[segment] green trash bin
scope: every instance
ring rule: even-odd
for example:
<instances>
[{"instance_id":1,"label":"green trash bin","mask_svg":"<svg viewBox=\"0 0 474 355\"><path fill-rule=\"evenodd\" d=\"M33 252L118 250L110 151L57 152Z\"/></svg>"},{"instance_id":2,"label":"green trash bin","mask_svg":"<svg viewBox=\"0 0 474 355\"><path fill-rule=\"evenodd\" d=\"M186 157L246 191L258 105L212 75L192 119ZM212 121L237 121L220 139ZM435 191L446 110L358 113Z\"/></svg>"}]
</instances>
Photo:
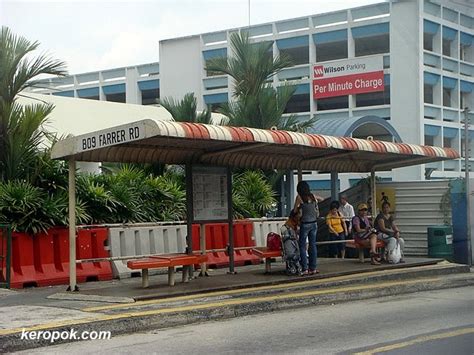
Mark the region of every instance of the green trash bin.
<instances>
[{"instance_id":1,"label":"green trash bin","mask_svg":"<svg viewBox=\"0 0 474 355\"><path fill-rule=\"evenodd\" d=\"M452 262L454 261L453 242L453 233L452 226L446 225L440 225L436 226L428 226L428 256L435 258L442 258Z\"/></svg>"}]
</instances>

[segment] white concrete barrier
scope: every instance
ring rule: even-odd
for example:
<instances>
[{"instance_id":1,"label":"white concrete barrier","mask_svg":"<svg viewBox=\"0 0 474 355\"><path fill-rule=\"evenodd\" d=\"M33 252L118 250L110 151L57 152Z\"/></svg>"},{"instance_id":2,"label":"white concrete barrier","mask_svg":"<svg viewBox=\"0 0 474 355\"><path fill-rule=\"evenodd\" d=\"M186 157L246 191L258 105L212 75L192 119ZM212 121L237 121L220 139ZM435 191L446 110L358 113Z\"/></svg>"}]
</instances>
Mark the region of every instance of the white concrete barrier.
<instances>
[{"instance_id":1,"label":"white concrete barrier","mask_svg":"<svg viewBox=\"0 0 474 355\"><path fill-rule=\"evenodd\" d=\"M111 257L138 256L143 255L173 253L182 253L186 251L186 241L187 227L185 223L181 222L177 223L163 222L164 223L120 225L106 225L109 230L109 245ZM287 218L279 218L269 219L263 218L261 219L251 219L253 226L253 238L256 242L256 246L266 246L266 237L268 233L273 232L280 234L280 229ZM128 278L132 276L140 276L140 271L132 270L127 267L127 260L120 260L116 261L111 261L114 278ZM150 274L157 274L160 270L150 270Z\"/></svg>"},{"instance_id":2,"label":"white concrete barrier","mask_svg":"<svg viewBox=\"0 0 474 355\"><path fill-rule=\"evenodd\" d=\"M287 218L277 218L267 219L261 218L263 219L251 219L253 226L253 237L256 243L256 247L262 247L266 246L266 238L268 233L272 232L280 234L280 230Z\"/></svg>"},{"instance_id":3,"label":"white concrete barrier","mask_svg":"<svg viewBox=\"0 0 474 355\"><path fill-rule=\"evenodd\" d=\"M136 224L138 225L113 226L109 226L109 239L110 253L111 257L136 256L153 254L176 253L180 253L185 252L187 228L186 224L156 224L144 225ZM128 260L119 260L117 261L112 261L112 266L114 277L121 278L125 278L130 277L134 274L139 275L135 269L133 271L126 266ZM156 273L160 270L150 270Z\"/></svg>"}]
</instances>

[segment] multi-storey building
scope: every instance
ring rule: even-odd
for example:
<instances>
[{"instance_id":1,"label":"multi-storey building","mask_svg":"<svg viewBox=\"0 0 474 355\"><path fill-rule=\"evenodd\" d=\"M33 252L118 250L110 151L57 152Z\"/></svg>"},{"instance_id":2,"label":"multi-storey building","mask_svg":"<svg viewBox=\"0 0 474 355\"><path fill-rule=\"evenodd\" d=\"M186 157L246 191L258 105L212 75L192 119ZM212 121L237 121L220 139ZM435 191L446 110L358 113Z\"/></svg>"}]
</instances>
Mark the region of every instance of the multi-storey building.
<instances>
[{"instance_id":1,"label":"multi-storey building","mask_svg":"<svg viewBox=\"0 0 474 355\"><path fill-rule=\"evenodd\" d=\"M198 108L213 107L232 99L232 82L228 76L205 71L206 63L210 58L231 56L230 35L235 32L246 31L254 42L269 41L273 43L270 55L275 57L284 53L292 59L293 65L276 74L271 84L275 87L288 84L296 85L296 91L286 108L286 113L296 114L302 119L314 116L319 119L315 130L328 133L340 132L364 138L370 135L378 139L397 139L407 143L452 147L463 152L465 142L462 127L464 107L474 108L474 8L470 0L448 0L432 1L412 0L398 1L392 0L377 4L310 16L160 41L160 72L158 77L158 63L142 66L78 75L52 80L51 84L68 82L69 87L54 86L61 91L52 94L113 100L120 85L120 101L130 103L145 103L144 92L152 86L163 97L180 98L192 91L198 99ZM357 93L341 91L338 95L320 96L314 92L317 67L347 65L359 61L379 63L383 84L377 91ZM398 180L422 180L426 178L457 177L464 171L464 160L458 160L400 169L390 173L381 173L382 177ZM318 183L313 187L320 188L328 185L330 175L324 173L312 176ZM339 177L342 189L359 176L344 174ZM470 126L471 151L474 151L474 129ZM121 81L115 81L109 73L121 72ZM345 125L350 128L345 131L340 129Z\"/></svg>"},{"instance_id":2,"label":"multi-storey building","mask_svg":"<svg viewBox=\"0 0 474 355\"><path fill-rule=\"evenodd\" d=\"M53 78L43 80L30 91L41 94L50 94L58 96L79 98L124 103L131 104L150 105L155 104L160 94L159 62L155 62L136 66L117 68L100 71L70 75L65 77Z\"/></svg>"}]
</instances>

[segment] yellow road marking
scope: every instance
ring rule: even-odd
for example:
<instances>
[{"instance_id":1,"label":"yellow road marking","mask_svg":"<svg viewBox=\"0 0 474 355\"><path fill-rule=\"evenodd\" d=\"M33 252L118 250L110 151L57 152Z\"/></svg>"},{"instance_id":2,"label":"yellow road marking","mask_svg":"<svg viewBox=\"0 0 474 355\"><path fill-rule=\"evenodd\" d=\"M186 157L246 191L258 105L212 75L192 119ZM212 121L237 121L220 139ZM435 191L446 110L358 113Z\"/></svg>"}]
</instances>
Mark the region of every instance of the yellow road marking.
<instances>
[{"instance_id":1,"label":"yellow road marking","mask_svg":"<svg viewBox=\"0 0 474 355\"><path fill-rule=\"evenodd\" d=\"M387 270L380 270L382 271L369 272L353 275L349 275L313 280L282 284L265 286L261 286L213 292L209 292L183 296L171 297L160 299L141 301L130 303L116 304L103 306L89 307L83 308L82 311L91 312L106 310L144 306L145 305L160 304L170 302L174 302L202 298L228 295L239 294L248 292L296 288L301 287L322 284L329 282L341 281L362 278L369 274L372 276L398 274L400 270L391 271ZM426 266L422 266L411 269L426 268Z\"/></svg>"},{"instance_id":2,"label":"yellow road marking","mask_svg":"<svg viewBox=\"0 0 474 355\"><path fill-rule=\"evenodd\" d=\"M181 312L186 311L216 308L234 305L241 305L259 302L270 302L288 299L329 294L334 293L344 293L353 291L372 290L380 289L394 286L433 282L441 279L437 277L435 278L428 278L406 281L390 282L380 283L373 285L365 285L353 286L319 290L315 290L285 294L239 299L226 300L215 302L196 305L181 306L172 308L166 308L162 309L123 313L110 315L100 315L93 317L75 320L68 320L57 322L47 323L34 326L27 328L16 328L0 330L0 335L5 335L19 333L23 331L45 330L63 326L69 326L101 321L107 321L127 318L148 316Z\"/></svg>"},{"instance_id":3,"label":"yellow road marking","mask_svg":"<svg viewBox=\"0 0 474 355\"><path fill-rule=\"evenodd\" d=\"M473 333L474 333L474 327L466 328L453 331L447 333L435 334L431 335L421 336L412 340L390 345L372 349L362 352L355 353L354 355L372 355L377 353L389 351L428 341L441 339Z\"/></svg>"}]
</instances>

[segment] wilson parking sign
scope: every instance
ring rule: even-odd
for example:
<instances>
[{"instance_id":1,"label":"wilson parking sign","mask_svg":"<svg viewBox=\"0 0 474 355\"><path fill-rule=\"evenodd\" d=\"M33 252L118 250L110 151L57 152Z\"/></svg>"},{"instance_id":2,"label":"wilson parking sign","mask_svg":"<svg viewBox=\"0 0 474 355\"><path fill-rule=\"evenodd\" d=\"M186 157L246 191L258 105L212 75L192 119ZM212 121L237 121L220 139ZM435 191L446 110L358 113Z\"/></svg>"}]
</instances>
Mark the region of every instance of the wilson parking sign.
<instances>
[{"instance_id":1,"label":"wilson parking sign","mask_svg":"<svg viewBox=\"0 0 474 355\"><path fill-rule=\"evenodd\" d=\"M313 66L313 99L341 96L353 94L383 91L384 87L383 56L373 56L371 57L359 58L347 60L343 60L331 62L319 63Z\"/></svg>"}]
</instances>

